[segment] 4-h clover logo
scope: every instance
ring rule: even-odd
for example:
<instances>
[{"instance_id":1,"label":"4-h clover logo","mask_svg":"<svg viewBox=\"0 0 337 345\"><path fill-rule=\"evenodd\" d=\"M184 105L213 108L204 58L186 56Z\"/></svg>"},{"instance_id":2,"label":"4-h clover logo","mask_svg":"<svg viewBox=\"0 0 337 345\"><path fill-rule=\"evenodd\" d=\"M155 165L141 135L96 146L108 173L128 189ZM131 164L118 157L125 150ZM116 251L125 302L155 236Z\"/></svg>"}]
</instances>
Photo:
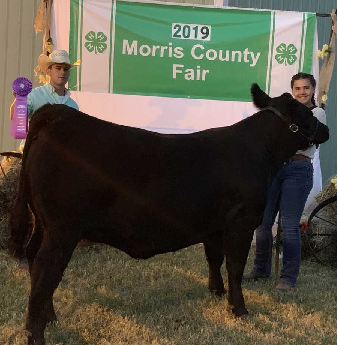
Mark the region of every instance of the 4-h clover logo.
<instances>
[{"instance_id":1,"label":"4-h clover logo","mask_svg":"<svg viewBox=\"0 0 337 345\"><path fill-rule=\"evenodd\" d=\"M99 53L103 53L106 49L108 44L104 43L107 39L107 36L102 32L98 32L97 35L94 31L90 31L85 37L85 39L89 42L85 42L85 44L84 44L86 48L89 52L93 52L95 49L95 54Z\"/></svg>"},{"instance_id":2,"label":"4-h clover logo","mask_svg":"<svg viewBox=\"0 0 337 345\"><path fill-rule=\"evenodd\" d=\"M285 43L281 43L276 49L276 50L278 54L275 55L275 58L279 64L285 64L285 66L289 65L293 65L297 59L296 52L297 54L298 50L294 45L295 44L289 44L288 47Z\"/></svg>"}]
</instances>

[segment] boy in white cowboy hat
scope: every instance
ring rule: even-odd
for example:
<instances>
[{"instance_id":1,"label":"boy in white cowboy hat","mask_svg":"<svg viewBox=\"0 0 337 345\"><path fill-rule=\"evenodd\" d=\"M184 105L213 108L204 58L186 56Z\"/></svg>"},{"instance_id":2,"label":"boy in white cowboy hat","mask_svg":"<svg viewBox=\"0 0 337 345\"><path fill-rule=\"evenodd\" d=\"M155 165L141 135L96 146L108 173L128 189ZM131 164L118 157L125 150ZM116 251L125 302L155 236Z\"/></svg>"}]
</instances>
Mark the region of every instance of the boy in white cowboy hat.
<instances>
[{"instance_id":1,"label":"boy in white cowboy hat","mask_svg":"<svg viewBox=\"0 0 337 345\"><path fill-rule=\"evenodd\" d=\"M38 59L38 65L35 69L36 72L48 76L50 81L44 85L34 89L27 95L28 116L30 117L36 110L45 104L49 103L52 104L64 104L78 110L79 109L77 104L70 96L70 91L65 86L68 81L70 72L70 68L75 67L70 62L68 53L64 50L59 49L55 49L49 56L41 54ZM10 108L10 117L12 119L15 100Z\"/></svg>"}]
</instances>

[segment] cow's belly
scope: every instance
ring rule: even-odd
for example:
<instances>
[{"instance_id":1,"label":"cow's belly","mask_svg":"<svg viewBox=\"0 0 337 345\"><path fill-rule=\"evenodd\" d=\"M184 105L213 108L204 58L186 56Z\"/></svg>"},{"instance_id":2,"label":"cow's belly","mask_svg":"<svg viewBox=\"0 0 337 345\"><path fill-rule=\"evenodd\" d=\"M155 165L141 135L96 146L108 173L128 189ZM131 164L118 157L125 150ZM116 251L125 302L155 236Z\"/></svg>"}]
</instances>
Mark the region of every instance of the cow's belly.
<instances>
[{"instance_id":1,"label":"cow's belly","mask_svg":"<svg viewBox=\"0 0 337 345\"><path fill-rule=\"evenodd\" d=\"M78 238L83 238L93 241L110 245L123 251L134 258L146 259L155 255L179 250L204 241L209 235L213 228L210 223L216 218L215 213L204 205L197 207L182 202L159 207L159 202L152 201L143 203L127 200L126 198L115 200L107 198L101 193L102 198L96 197L80 196L70 193L70 186L66 193L49 195L43 194L44 199L37 196L42 194L35 194L34 201L37 213L44 216L46 226L50 223L55 232L62 228L62 233L78 231ZM63 201L56 203L47 202L54 199ZM149 196L144 200L150 200Z\"/></svg>"},{"instance_id":2,"label":"cow's belly","mask_svg":"<svg viewBox=\"0 0 337 345\"><path fill-rule=\"evenodd\" d=\"M204 241L206 234L195 233L195 234L187 229L185 233L173 231L175 229L156 229L157 231L153 229L140 229L136 227L131 231L124 229L108 228L110 229L100 229L96 228L88 229L86 233L83 234L83 237L89 240L109 245L121 250L134 258L141 259L146 259L155 256L155 255L169 252L173 252Z\"/></svg>"}]
</instances>

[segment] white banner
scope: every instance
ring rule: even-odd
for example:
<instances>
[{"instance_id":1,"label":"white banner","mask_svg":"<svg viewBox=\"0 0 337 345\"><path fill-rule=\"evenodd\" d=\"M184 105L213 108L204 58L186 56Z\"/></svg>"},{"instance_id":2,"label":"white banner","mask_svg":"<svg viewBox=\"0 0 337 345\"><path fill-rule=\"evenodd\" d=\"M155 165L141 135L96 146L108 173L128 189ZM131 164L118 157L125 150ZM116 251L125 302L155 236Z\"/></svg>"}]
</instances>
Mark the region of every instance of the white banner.
<instances>
[{"instance_id":1,"label":"white banner","mask_svg":"<svg viewBox=\"0 0 337 345\"><path fill-rule=\"evenodd\" d=\"M114 47L114 36L115 2L111 0L59 0L53 4L53 20L52 37L56 48L70 50L69 43L76 44L76 56L82 60L82 65L77 69L76 86L82 93L71 93L78 102L81 110L106 120L118 123L145 128L161 132L168 132L185 133L215 127L230 125L250 115L256 111L251 102L240 102L206 99L193 99L186 95L182 98L158 97L150 95L107 94L113 90L112 86ZM265 77L261 79L264 84L266 92L273 96L277 96L286 91L290 92L290 80L292 75L304 69L318 77L317 39L313 41L313 37L317 37L316 30L307 30L308 13L276 11L263 11L245 10L244 13L263 13L265 17L269 18L267 50L259 55L261 60L265 54L266 67L264 72L258 72L259 76L264 73ZM234 83L228 84L225 77L224 83L217 86L218 90L234 87ZM227 15L231 9L212 9L212 15L218 11L226 11ZM133 66L126 63L123 67L133 71ZM244 76L237 74L238 84ZM98 43L100 39L103 44L100 51ZM313 49L305 53L307 46ZM77 38L70 42L69 37ZM75 15L70 12L71 5ZM257 52L253 58L259 58ZM261 31L266 30L261 24ZM170 5L160 5L165 6L170 9ZM122 19L127 22L130 18ZM76 22L70 23L75 18ZM217 31L213 31L213 37ZM248 55L242 58L248 59Z\"/></svg>"}]
</instances>

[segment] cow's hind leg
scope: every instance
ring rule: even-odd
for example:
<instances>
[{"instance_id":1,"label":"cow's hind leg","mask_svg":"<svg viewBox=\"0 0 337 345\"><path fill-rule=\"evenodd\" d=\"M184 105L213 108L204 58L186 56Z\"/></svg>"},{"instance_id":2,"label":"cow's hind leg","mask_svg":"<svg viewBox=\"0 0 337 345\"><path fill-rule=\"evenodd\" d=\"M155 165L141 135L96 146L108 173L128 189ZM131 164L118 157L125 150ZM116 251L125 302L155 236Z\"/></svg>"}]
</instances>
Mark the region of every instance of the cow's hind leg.
<instances>
[{"instance_id":1,"label":"cow's hind leg","mask_svg":"<svg viewBox=\"0 0 337 345\"><path fill-rule=\"evenodd\" d=\"M224 259L224 252L223 237L222 232L211 236L208 240L204 242L205 252L209 267L209 288L210 292L218 296L223 296L226 292L224 286L223 279L221 273L221 267L223 263Z\"/></svg>"},{"instance_id":2,"label":"cow's hind leg","mask_svg":"<svg viewBox=\"0 0 337 345\"><path fill-rule=\"evenodd\" d=\"M32 270L35 257L41 246L43 238L43 229L42 225L40 221L36 221L33 234L28 244L26 251L26 255L28 262L30 275L32 275ZM46 307L46 318L47 322L52 322L57 321L56 313L55 312L52 299L51 299L49 304Z\"/></svg>"},{"instance_id":3,"label":"cow's hind leg","mask_svg":"<svg viewBox=\"0 0 337 345\"><path fill-rule=\"evenodd\" d=\"M54 292L62 278L63 273L78 242L78 239L70 238L69 234L61 233L57 228L51 231L45 230L41 246L36 255L33 262L31 272L31 290L29 300L28 311L26 323L26 329L28 333L28 345L45 345L44 335L44 331L47 323L56 317L53 306L52 298Z\"/></svg>"}]
</instances>

